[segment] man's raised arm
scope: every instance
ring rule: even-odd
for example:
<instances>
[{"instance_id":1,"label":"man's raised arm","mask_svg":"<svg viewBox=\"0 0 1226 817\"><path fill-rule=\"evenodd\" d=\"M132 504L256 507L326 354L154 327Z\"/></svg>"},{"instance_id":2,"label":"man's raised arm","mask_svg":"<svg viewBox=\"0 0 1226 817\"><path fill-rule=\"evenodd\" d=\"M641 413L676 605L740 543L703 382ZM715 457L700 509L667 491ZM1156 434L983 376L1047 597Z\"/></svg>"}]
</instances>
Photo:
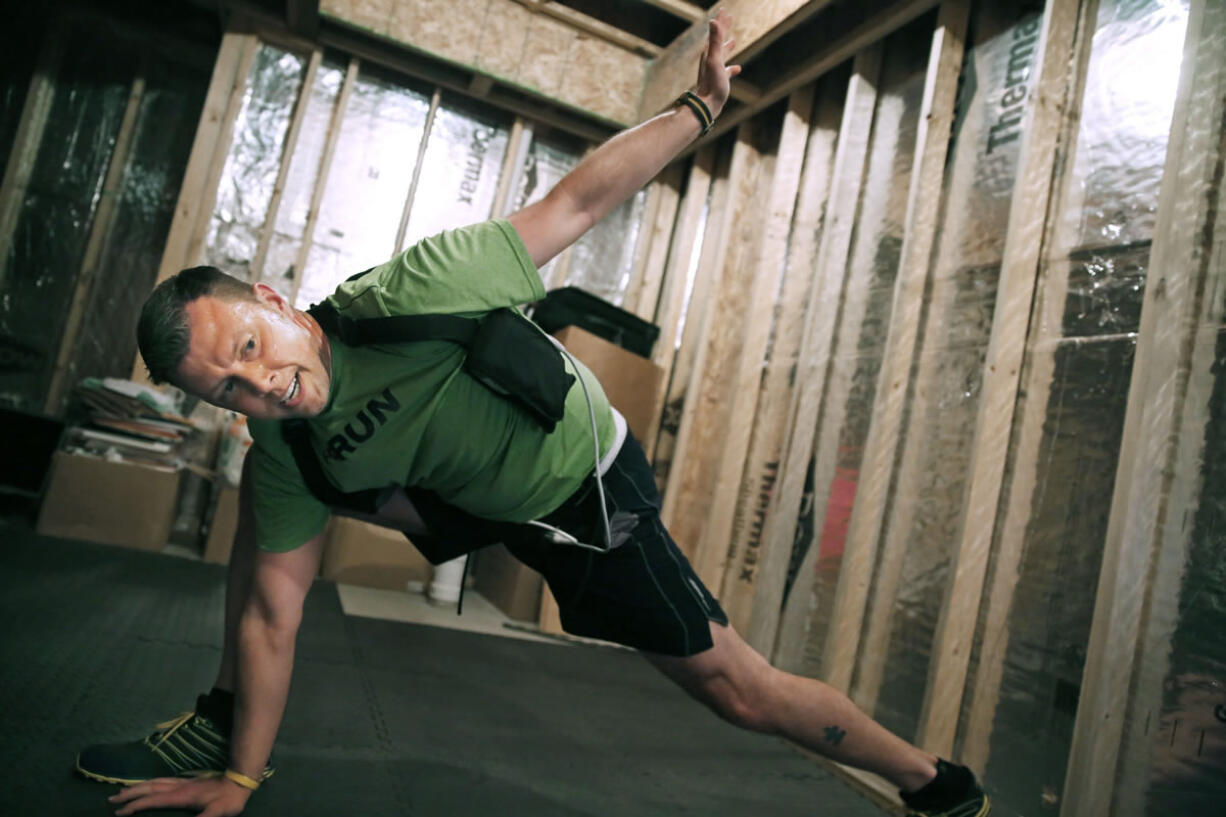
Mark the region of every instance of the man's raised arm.
<instances>
[{"instance_id":1,"label":"man's raised arm","mask_svg":"<svg viewBox=\"0 0 1226 817\"><path fill-rule=\"evenodd\" d=\"M681 150L698 136L702 130L697 115L687 107L680 106L616 135L592 153L567 175L541 200L511 215L508 219L524 243L534 263L539 267L562 251L659 173ZM730 80L740 72L739 66L725 66L725 58L735 43L729 36L731 18L722 10L710 23L708 46L700 63L695 93L705 103L713 117L718 116L728 98Z\"/></svg>"}]
</instances>

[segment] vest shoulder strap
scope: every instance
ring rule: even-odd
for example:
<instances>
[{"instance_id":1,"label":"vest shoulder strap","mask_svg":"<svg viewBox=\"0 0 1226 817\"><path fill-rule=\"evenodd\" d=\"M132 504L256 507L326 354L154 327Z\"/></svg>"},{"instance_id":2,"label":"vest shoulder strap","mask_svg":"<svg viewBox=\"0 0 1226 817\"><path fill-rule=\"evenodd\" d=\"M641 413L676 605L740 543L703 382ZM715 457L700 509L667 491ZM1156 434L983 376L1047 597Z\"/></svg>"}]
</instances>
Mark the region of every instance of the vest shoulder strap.
<instances>
[{"instance_id":1,"label":"vest shoulder strap","mask_svg":"<svg viewBox=\"0 0 1226 817\"><path fill-rule=\"evenodd\" d=\"M393 343L434 340L452 341L466 348L470 348L480 325L479 319L444 314L402 315L356 319L342 316L329 302L325 301L311 307L308 311L325 331L350 347L381 343Z\"/></svg>"},{"instance_id":2,"label":"vest shoulder strap","mask_svg":"<svg viewBox=\"0 0 1226 817\"><path fill-rule=\"evenodd\" d=\"M348 509L359 512L373 514L377 509L378 490L373 489L355 492L344 492L335 487L327 478L309 439L309 431L305 420L290 419L281 421L280 425L283 438L290 448L297 466L308 489L319 500L330 507Z\"/></svg>"}]
</instances>

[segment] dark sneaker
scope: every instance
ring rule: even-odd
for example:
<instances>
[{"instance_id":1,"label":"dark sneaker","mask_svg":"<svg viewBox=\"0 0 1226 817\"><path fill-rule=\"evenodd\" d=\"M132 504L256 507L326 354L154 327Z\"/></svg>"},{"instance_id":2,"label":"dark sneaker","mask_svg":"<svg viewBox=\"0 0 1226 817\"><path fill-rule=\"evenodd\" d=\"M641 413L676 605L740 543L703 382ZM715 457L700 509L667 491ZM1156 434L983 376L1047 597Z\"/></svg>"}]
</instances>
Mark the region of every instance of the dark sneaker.
<instances>
[{"instance_id":1,"label":"dark sneaker","mask_svg":"<svg viewBox=\"0 0 1226 817\"><path fill-rule=\"evenodd\" d=\"M940 760L937 765L937 777L926 786L913 794L899 792L910 817L986 817L991 814L990 800L980 786L969 768Z\"/></svg>"},{"instance_id":2,"label":"dark sneaker","mask_svg":"<svg viewBox=\"0 0 1226 817\"><path fill-rule=\"evenodd\" d=\"M152 733L141 740L124 743L95 745L82 750L76 759L76 770L87 778L103 782L128 785L159 777L204 777L221 775L229 764L229 738L214 720L196 711L188 711L172 720L157 725ZM265 780L272 776L274 769L266 766L261 778Z\"/></svg>"}]
</instances>

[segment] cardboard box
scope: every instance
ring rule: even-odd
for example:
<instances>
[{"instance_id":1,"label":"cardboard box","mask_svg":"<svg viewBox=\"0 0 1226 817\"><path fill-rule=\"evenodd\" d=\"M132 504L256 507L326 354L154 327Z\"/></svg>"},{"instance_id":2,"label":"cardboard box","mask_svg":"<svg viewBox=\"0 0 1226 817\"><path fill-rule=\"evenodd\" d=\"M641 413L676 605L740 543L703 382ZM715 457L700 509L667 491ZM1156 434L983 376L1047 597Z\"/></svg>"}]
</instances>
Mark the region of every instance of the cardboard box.
<instances>
[{"instance_id":1,"label":"cardboard box","mask_svg":"<svg viewBox=\"0 0 1226 817\"><path fill-rule=\"evenodd\" d=\"M203 556L204 561L219 564L228 564L238 521L238 488L220 482L217 488L217 495L209 525Z\"/></svg>"},{"instance_id":2,"label":"cardboard box","mask_svg":"<svg viewBox=\"0 0 1226 817\"><path fill-rule=\"evenodd\" d=\"M543 580L540 574L520 562L501 544L480 549L477 555L476 574L474 589L513 620L536 622L538 618Z\"/></svg>"},{"instance_id":3,"label":"cardboard box","mask_svg":"<svg viewBox=\"0 0 1226 817\"><path fill-rule=\"evenodd\" d=\"M88 455L58 452L54 456L37 526L38 534L158 551L165 547L174 519L181 475L178 469L167 466L124 461L111 461Z\"/></svg>"},{"instance_id":4,"label":"cardboard box","mask_svg":"<svg viewBox=\"0 0 1226 817\"><path fill-rule=\"evenodd\" d=\"M576 326L567 326L554 335L574 357L590 369L600 382L610 402L626 419L631 433L640 441L650 440L649 432L660 419L654 415L658 396L665 383L665 370L650 360L628 351Z\"/></svg>"},{"instance_id":5,"label":"cardboard box","mask_svg":"<svg viewBox=\"0 0 1226 817\"><path fill-rule=\"evenodd\" d=\"M330 525L324 550L321 571L322 577L338 582L376 588L404 591L409 581L428 582L432 574L432 566L400 531L389 529L346 517L334 516Z\"/></svg>"}]
</instances>

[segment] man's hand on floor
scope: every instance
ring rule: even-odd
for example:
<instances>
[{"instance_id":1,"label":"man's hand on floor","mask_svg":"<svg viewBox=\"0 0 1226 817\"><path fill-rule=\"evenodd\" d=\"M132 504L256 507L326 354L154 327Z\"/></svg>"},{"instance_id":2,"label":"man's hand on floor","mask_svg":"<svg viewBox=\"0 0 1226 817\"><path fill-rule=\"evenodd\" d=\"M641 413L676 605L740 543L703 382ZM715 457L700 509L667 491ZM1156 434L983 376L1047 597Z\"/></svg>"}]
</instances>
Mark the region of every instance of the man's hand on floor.
<instances>
[{"instance_id":1,"label":"man's hand on floor","mask_svg":"<svg viewBox=\"0 0 1226 817\"><path fill-rule=\"evenodd\" d=\"M127 804L114 813L121 816L153 808L179 808L200 811L200 817L233 817L242 813L251 792L224 778L193 779L177 778L158 778L127 787L108 799L112 804Z\"/></svg>"}]
</instances>

